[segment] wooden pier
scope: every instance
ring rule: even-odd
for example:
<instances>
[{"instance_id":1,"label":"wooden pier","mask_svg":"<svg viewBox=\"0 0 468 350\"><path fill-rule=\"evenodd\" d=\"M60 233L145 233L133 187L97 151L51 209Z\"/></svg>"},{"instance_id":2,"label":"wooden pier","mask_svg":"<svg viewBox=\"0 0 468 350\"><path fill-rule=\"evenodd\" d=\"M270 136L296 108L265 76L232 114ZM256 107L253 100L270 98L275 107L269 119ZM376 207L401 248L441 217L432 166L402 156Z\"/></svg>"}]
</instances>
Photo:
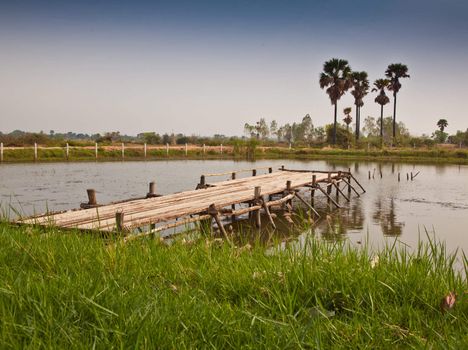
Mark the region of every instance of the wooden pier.
<instances>
[{"instance_id":1,"label":"wooden pier","mask_svg":"<svg viewBox=\"0 0 468 350\"><path fill-rule=\"evenodd\" d=\"M83 203L84 209L53 213L21 219L16 223L46 226L54 226L67 229L75 229L87 231L118 232L130 238L153 234L171 228L204 220L210 223L214 220L222 233L226 234L221 220L223 216L234 218L250 212L257 226L261 226L260 211L264 212L273 227L275 227L273 217L270 212L270 207L279 205L290 211L293 198L297 198L310 209L313 215L319 215L314 208L314 196L316 192L322 192L329 202L338 207L340 206L336 199L340 195L349 202L352 192L359 196L359 191L366 192L349 171L328 172L324 171L290 170L283 168L278 171L268 168L268 174L256 175L259 168L216 174L202 175L196 190L188 191L161 196L155 194L155 184L150 182L150 191L146 197L102 205L97 204L94 190L88 190L89 203ZM225 181L206 183L208 177L229 175L230 179ZM311 191L311 199L307 200L298 192L301 187ZM250 171L252 176L238 178L238 173ZM332 196L332 189L336 189L336 198Z\"/></svg>"}]
</instances>

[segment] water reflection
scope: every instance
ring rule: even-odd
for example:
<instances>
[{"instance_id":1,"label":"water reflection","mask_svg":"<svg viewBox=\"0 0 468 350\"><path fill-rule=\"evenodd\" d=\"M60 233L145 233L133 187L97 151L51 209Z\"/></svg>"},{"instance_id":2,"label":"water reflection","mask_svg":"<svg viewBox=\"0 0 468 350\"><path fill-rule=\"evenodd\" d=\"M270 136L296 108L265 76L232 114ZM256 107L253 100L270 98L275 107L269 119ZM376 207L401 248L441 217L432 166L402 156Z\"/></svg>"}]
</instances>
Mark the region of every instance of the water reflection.
<instances>
[{"instance_id":1,"label":"water reflection","mask_svg":"<svg viewBox=\"0 0 468 350\"><path fill-rule=\"evenodd\" d=\"M395 202L394 198L384 201L380 197L375 200L375 210L372 216L375 224L380 224L381 229L384 236L397 237L401 235L403 231L404 223L397 221L397 212L395 206Z\"/></svg>"}]
</instances>

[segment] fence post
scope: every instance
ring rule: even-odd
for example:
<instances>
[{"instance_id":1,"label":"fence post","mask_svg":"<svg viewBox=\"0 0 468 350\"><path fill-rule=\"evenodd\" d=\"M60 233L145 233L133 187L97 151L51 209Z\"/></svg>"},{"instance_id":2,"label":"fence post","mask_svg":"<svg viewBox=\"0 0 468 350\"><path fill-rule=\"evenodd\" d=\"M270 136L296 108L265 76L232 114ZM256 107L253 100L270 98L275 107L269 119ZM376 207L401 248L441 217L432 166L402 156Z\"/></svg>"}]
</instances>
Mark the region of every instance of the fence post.
<instances>
[{"instance_id":1,"label":"fence post","mask_svg":"<svg viewBox=\"0 0 468 350\"><path fill-rule=\"evenodd\" d=\"M66 159L69 160L69 145L67 141L66 146Z\"/></svg>"},{"instance_id":2,"label":"fence post","mask_svg":"<svg viewBox=\"0 0 468 350\"><path fill-rule=\"evenodd\" d=\"M34 160L36 161L38 158L38 154L37 143L34 143Z\"/></svg>"},{"instance_id":3,"label":"fence post","mask_svg":"<svg viewBox=\"0 0 468 350\"><path fill-rule=\"evenodd\" d=\"M125 148L124 143L121 144L122 154L122 159L124 159L125 155Z\"/></svg>"},{"instance_id":4,"label":"fence post","mask_svg":"<svg viewBox=\"0 0 468 350\"><path fill-rule=\"evenodd\" d=\"M168 157L169 153L169 145L170 144L166 143L166 154Z\"/></svg>"},{"instance_id":5,"label":"fence post","mask_svg":"<svg viewBox=\"0 0 468 350\"><path fill-rule=\"evenodd\" d=\"M205 149L205 144L203 144L203 155L205 155L206 147Z\"/></svg>"},{"instance_id":6,"label":"fence post","mask_svg":"<svg viewBox=\"0 0 468 350\"><path fill-rule=\"evenodd\" d=\"M144 143L144 158L148 157L147 156L147 145L148 144Z\"/></svg>"},{"instance_id":7,"label":"fence post","mask_svg":"<svg viewBox=\"0 0 468 350\"><path fill-rule=\"evenodd\" d=\"M0 162L3 162L3 156L4 150L3 143L0 143Z\"/></svg>"},{"instance_id":8,"label":"fence post","mask_svg":"<svg viewBox=\"0 0 468 350\"><path fill-rule=\"evenodd\" d=\"M220 147L220 153L223 154L223 144L221 144Z\"/></svg>"},{"instance_id":9,"label":"fence post","mask_svg":"<svg viewBox=\"0 0 468 350\"><path fill-rule=\"evenodd\" d=\"M96 141L95 146L95 157L97 160L98 156L98 144Z\"/></svg>"},{"instance_id":10,"label":"fence post","mask_svg":"<svg viewBox=\"0 0 468 350\"><path fill-rule=\"evenodd\" d=\"M186 142L185 144L185 156L187 156L188 152L188 147Z\"/></svg>"}]
</instances>

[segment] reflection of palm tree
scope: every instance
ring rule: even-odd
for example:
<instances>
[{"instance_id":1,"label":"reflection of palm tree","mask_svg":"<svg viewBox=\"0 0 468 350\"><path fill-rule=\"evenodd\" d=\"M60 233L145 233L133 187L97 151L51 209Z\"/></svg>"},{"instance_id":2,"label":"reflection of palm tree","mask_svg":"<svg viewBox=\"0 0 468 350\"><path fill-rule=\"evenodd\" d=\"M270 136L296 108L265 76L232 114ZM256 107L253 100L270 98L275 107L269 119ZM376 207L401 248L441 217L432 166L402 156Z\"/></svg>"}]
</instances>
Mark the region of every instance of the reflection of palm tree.
<instances>
[{"instance_id":1,"label":"reflection of palm tree","mask_svg":"<svg viewBox=\"0 0 468 350\"><path fill-rule=\"evenodd\" d=\"M342 210L337 213L337 215L332 216L328 214L325 220L321 229L321 234L323 238L329 241L338 241L343 239L347 233L351 230L360 230L363 228L364 220L364 215L361 201L358 200L354 202L346 211Z\"/></svg>"},{"instance_id":2,"label":"reflection of palm tree","mask_svg":"<svg viewBox=\"0 0 468 350\"><path fill-rule=\"evenodd\" d=\"M382 213L381 220L381 226L384 236L391 236L396 237L401 235L404 225L403 223L397 221L394 199L391 197L390 206L388 213Z\"/></svg>"}]
</instances>

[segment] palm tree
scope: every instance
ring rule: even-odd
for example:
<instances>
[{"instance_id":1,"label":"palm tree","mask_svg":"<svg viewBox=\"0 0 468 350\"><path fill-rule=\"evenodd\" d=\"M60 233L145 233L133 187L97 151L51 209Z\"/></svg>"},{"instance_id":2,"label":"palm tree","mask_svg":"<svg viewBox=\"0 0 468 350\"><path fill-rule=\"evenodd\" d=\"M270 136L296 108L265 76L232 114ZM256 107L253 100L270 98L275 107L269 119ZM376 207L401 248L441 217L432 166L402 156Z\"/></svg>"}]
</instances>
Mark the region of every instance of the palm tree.
<instances>
[{"instance_id":1,"label":"palm tree","mask_svg":"<svg viewBox=\"0 0 468 350\"><path fill-rule=\"evenodd\" d=\"M345 113L345 118L343 120L347 126L347 131L349 131L349 125L352 121L352 118L350 114L352 110L352 108L350 107L346 107L343 111L344 115Z\"/></svg>"},{"instance_id":2,"label":"palm tree","mask_svg":"<svg viewBox=\"0 0 468 350\"><path fill-rule=\"evenodd\" d=\"M448 126L448 123L446 119L440 119L437 123L437 125L442 133L443 131L444 133L444 129Z\"/></svg>"},{"instance_id":3,"label":"palm tree","mask_svg":"<svg viewBox=\"0 0 468 350\"><path fill-rule=\"evenodd\" d=\"M396 110L397 94L401 88L401 84L399 80L402 78L409 78L410 76L408 73L408 68L405 64L397 63L395 64L390 64L387 69L385 73L386 77L388 77L390 81L388 88L389 90L393 91L394 102L393 121L393 138L395 141L396 135Z\"/></svg>"},{"instance_id":4,"label":"palm tree","mask_svg":"<svg viewBox=\"0 0 468 350\"><path fill-rule=\"evenodd\" d=\"M352 82L354 88L351 92L355 99L356 111L356 140L358 140L360 136L360 108L364 105L363 98L368 94L369 86L368 74L364 71L360 72L352 72L351 76Z\"/></svg>"},{"instance_id":5,"label":"palm tree","mask_svg":"<svg viewBox=\"0 0 468 350\"><path fill-rule=\"evenodd\" d=\"M337 102L352 85L350 77L351 71L347 60L334 58L325 62L323 67L323 71L320 76L319 83L321 88L323 89L327 86L326 92L329 96L331 102L334 107L334 119L333 140L333 144L336 144L337 116Z\"/></svg>"},{"instance_id":6,"label":"palm tree","mask_svg":"<svg viewBox=\"0 0 468 350\"><path fill-rule=\"evenodd\" d=\"M380 104L381 108L380 125L380 135L382 142L383 140L383 109L384 105L390 102L390 101L389 97L385 94L385 89L389 89L388 88L390 81L387 79L377 79L374 83L374 87L371 92L379 91L379 95L375 98L375 102L379 104Z\"/></svg>"}]
</instances>

